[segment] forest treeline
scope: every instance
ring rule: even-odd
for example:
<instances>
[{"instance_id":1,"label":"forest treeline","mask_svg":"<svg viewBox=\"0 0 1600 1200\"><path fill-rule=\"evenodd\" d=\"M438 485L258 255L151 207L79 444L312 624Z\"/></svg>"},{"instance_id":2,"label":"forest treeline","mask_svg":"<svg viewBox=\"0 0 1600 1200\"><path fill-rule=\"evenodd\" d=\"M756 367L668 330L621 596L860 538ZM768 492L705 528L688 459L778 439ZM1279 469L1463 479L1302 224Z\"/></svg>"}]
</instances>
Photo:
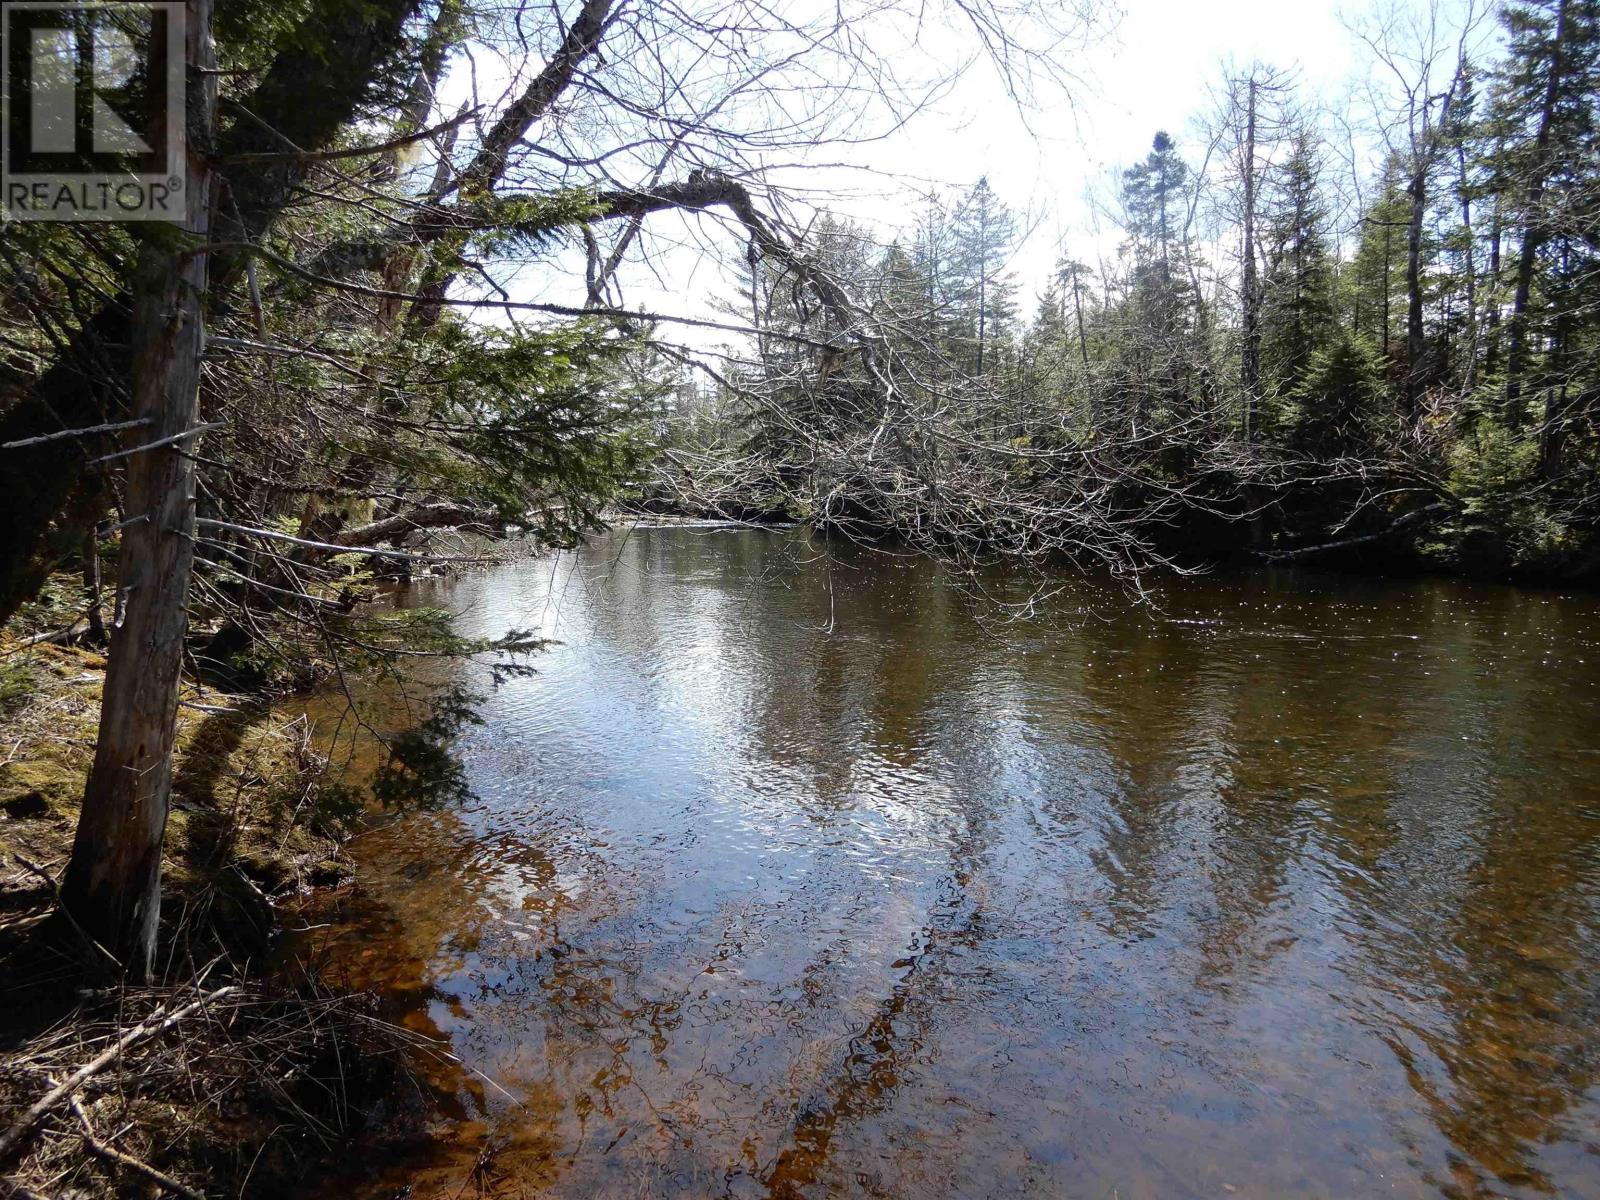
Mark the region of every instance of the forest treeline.
<instances>
[{"instance_id":1,"label":"forest treeline","mask_svg":"<svg viewBox=\"0 0 1600 1200\"><path fill-rule=\"evenodd\" d=\"M1367 70L1395 97L1373 103L1360 139L1298 91L1291 74L1258 64L1220 80L1214 105L1183 144L1164 131L1118 181L1111 213L1122 234L1117 251L1093 263L1062 255L1042 296L1019 294L1016 261L1040 243L985 179L954 199L931 199L893 238L876 237L844 216L823 217L806 234L805 252L857 301L852 308L817 301L785 263L762 258L728 310L762 329L758 353L682 393L656 503L732 515L784 514L867 536L891 536L931 550L1065 555L1113 565L1302 559L1554 579L1593 578L1600 565L1600 121L1600 9L1570 0L1517 0L1454 36L1375 24L1362 39Z\"/></svg>"}]
</instances>

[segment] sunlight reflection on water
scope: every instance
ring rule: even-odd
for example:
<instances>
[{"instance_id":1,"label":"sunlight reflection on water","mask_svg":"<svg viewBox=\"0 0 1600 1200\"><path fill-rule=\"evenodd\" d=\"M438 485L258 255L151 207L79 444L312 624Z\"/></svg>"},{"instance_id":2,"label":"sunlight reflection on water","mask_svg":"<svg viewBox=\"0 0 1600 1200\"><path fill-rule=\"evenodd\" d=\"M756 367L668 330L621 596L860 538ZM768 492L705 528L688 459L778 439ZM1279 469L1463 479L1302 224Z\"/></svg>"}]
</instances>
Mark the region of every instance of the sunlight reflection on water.
<instances>
[{"instance_id":1,"label":"sunlight reflection on water","mask_svg":"<svg viewBox=\"0 0 1600 1200\"><path fill-rule=\"evenodd\" d=\"M383 992L397 1017L445 1036L472 1073L440 1074L442 1117L416 1151L317 1190L318 1195L412 1195L777 1196L1600 1195L1600 929L1600 724L1595 717L1600 615L1593 598L1436 582L1384 583L1294 575L1172 581L1148 609L1091 582L1057 577L1024 622L1007 619L1038 581L983 577L983 601L926 562L856 553L828 565L796 534L663 528L619 533L575 554L532 559L426 589L419 600L457 608L467 634L533 626L558 639L533 676L496 690L462 745L476 796L460 809L412 815L357 842L364 884L321 938L340 973Z\"/></svg>"}]
</instances>

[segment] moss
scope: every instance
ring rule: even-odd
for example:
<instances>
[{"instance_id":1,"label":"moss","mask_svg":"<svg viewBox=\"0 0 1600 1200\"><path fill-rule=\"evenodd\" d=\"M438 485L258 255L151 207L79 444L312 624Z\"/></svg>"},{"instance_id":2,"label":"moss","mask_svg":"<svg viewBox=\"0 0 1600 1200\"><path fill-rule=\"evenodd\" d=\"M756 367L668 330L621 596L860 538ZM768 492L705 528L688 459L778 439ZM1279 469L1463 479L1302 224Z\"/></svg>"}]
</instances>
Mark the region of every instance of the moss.
<instances>
[{"instance_id":1,"label":"moss","mask_svg":"<svg viewBox=\"0 0 1600 1200\"><path fill-rule=\"evenodd\" d=\"M311 722L294 708L276 708L255 697L209 693L179 710L172 796L163 863L162 984L139 992L83 987L76 939L53 912L53 888L30 869L0 873L0 1044L24 1054L61 1053L64 1070L75 1064L76 1043L49 1035L66 1028L82 1039L127 1027L128 1011L192 996L196 978L239 986L229 1021L193 1022L127 1056L128 1076L111 1092L85 1101L100 1128L117 1128L119 1144L172 1174L235 1194L278 1195L345 1134L392 1086L396 1058L358 999L331 997L306 968L264 978L249 965L270 961L278 921L271 899L297 890L349 881L336 836L347 823L317 818L324 806L337 810L356 792L326 779L328 763L309 746ZM0 740L0 865L19 855L57 878L69 854L96 741L105 659L95 651L58 644L0 640ZM103 1167L73 1139L69 1115L51 1137L37 1137L17 1163L14 1178L40 1184L70 1179L70 1194L94 1200L143 1194L138 1178ZM34 1080L0 1063L0 1108L13 1108L37 1098Z\"/></svg>"},{"instance_id":2,"label":"moss","mask_svg":"<svg viewBox=\"0 0 1600 1200\"><path fill-rule=\"evenodd\" d=\"M237 867L270 894L312 886L313 869L337 855L337 828L310 819L314 807L299 803L325 786L315 776L320 762L306 752L292 713L274 709L252 697L208 693L203 700L209 712L186 706L179 709L172 797L163 868L168 890L181 898L185 891L213 885ZM94 754L105 665L104 654L70 645L0 643L0 681L11 682L0 754L0 799L38 795L46 811L35 820L0 819L0 854L20 854L53 870L65 862Z\"/></svg>"}]
</instances>

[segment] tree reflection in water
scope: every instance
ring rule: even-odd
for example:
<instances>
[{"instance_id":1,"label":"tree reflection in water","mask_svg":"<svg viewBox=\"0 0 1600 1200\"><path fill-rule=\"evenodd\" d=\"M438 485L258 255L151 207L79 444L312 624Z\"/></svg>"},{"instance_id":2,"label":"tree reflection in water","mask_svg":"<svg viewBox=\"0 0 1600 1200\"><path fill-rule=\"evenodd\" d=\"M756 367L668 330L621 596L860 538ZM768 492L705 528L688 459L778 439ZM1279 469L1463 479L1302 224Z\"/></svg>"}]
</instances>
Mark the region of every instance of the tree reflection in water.
<instances>
[{"instance_id":1,"label":"tree reflection in water","mask_svg":"<svg viewBox=\"0 0 1600 1200\"><path fill-rule=\"evenodd\" d=\"M920 560L840 551L831 563L792 534L641 528L578 552L431 587L473 633L536 625L560 640L533 677L498 690L463 747L476 797L460 809L414 815L358 842L366 886L328 933L327 953L352 982L377 987L408 1022L446 1037L465 1067L439 1073L439 1114L416 1150L314 1194L506 1195L1256 1195L1532 1195L1600 1191L1596 1151L1600 860L1595 708L1600 619L1592 600L1499 588L1292 576L1172 581L1144 608L1089 580L1053 579L1024 621L1009 619L1040 581L990 576L961 581Z\"/></svg>"}]
</instances>

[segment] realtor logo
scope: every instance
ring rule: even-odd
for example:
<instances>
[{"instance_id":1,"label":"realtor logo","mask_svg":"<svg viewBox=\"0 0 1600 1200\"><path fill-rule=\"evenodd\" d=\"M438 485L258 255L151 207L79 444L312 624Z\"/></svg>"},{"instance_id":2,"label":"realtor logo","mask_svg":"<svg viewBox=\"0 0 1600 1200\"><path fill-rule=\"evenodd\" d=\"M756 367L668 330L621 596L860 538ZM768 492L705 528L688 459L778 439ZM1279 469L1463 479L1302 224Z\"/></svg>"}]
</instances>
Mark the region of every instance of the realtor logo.
<instances>
[{"instance_id":1,"label":"realtor logo","mask_svg":"<svg viewBox=\"0 0 1600 1200\"><path fill-rule=\"evenodd\" d=\"M5 109L0 121L0 213L6 220L65 221L183 221L185 214L185 33L183 0L123 0L77 3L12 0L0 5L0 91Z\"/></svg>"}]
</instances>

